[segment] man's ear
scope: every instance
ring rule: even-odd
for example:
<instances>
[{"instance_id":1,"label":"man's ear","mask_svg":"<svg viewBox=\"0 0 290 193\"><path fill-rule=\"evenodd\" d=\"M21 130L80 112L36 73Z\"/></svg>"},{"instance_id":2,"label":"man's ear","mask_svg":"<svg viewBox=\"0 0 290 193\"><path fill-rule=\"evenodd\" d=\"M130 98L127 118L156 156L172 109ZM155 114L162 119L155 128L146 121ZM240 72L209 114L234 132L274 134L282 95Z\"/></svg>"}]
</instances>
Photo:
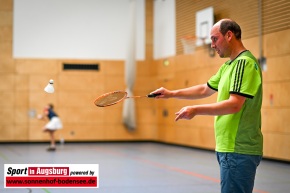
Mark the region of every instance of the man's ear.
<instances>
[{"instance_id":1,"label":"man's ear","mask_svg":"<svg viewBox=\"0 0 290 193\"><path fill-rule=\"evenodd\" d=\"M227 40L230 41L232 40L230 39L232 39L234 35L232 31L228 31L226 35Z\"/></svg>"}]
</instances>

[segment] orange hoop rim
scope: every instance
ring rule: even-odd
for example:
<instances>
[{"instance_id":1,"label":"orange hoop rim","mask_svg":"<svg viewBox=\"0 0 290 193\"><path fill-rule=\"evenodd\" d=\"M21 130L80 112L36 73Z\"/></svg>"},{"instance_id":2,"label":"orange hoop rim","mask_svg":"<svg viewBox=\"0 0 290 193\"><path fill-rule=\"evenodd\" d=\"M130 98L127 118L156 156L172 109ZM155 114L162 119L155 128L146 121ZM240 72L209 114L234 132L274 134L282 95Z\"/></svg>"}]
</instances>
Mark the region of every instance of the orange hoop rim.
<instances>
[{"instance_id":1,"label":"orange hoop rim","mask_svg":"<svg viewBox=\"0 0 290 193\"><path fill-rule=\"evenodd\" d=\"M183 36L182 35L181 40L183 39L184 40L196 40L197 39L196 36L190 35L185 35L187 36Z\"/></svg>"}]
</instances>

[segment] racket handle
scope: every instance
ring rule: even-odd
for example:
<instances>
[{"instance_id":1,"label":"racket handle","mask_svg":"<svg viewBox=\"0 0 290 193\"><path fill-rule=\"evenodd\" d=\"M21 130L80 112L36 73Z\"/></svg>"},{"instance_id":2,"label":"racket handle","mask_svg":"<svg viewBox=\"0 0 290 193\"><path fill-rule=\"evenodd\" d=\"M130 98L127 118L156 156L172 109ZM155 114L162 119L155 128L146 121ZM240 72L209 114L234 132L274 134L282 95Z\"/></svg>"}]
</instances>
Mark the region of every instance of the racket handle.
<instances>
[{"instance_id":1,"label":"racket handle","mask_svg":"<svg viewBox=\"0 0 290 193\"><path fill-rule=\"evenodd\" d=\"M161 95L161 93L158 93L154 94L150 94L146 96L149 98L155 98L157 96Z\"/></svg>"}]
</instances>

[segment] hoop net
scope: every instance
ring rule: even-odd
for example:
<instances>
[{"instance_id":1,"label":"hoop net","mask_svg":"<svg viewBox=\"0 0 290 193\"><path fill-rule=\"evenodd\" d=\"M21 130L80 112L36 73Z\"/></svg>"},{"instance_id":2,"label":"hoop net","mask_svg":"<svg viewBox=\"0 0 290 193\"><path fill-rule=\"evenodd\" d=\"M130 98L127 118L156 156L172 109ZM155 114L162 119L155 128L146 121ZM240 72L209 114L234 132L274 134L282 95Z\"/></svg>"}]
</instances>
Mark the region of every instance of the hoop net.
<instances>
[{"instance_id":1,"label":"hoop net","mask_svg":"<svg viewBox=\"0 0 290 193\"><path fill-rule=\"evenodd\" d=\"M183 53L185 54L189 54L194 53L196 46L196 40L195 36L185 36L181 38L181 42L183 47Z\"/></svg>"}]
</instances>

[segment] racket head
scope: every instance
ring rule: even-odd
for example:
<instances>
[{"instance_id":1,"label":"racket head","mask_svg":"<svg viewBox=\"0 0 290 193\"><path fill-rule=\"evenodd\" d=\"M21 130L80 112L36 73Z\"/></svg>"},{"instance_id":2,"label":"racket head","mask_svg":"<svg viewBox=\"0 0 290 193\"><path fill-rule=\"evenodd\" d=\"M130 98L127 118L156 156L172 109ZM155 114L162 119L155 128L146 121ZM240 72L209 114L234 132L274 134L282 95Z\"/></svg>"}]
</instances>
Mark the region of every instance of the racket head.
<instances>
[{"instance_id":1,"label":"racket head","mask_svg":"<svg viewBox=\"0 0 290 193\"><path fill-rule=\"evenodd\" d=\"M106 93L98 97L94 102L95 105L99 107L104 107L113 105L118 103L125 99L127 96L127 92L123 91L116 91L112 92Z\"/></svg>"}]
</instances>

